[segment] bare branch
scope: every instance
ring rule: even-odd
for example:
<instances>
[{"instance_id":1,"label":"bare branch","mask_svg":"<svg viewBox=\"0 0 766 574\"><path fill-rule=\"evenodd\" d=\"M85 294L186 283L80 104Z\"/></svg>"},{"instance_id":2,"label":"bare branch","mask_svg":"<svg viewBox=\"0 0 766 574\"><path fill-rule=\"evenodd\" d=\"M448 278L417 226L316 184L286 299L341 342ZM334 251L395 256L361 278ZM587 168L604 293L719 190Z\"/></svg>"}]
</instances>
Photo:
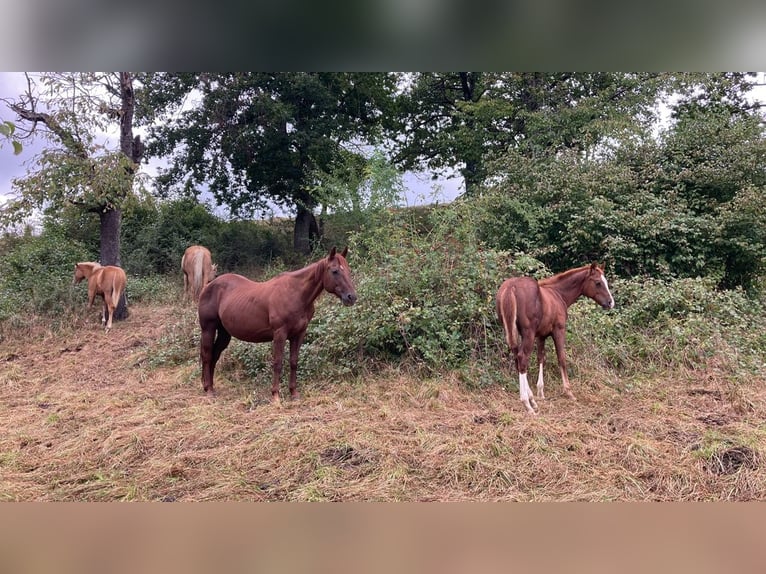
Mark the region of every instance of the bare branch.
<instances>
[{"instance_id":1,"label":"bare branch","mask_svg":"<svg viewBox=\"0 0 766 574\"><path fill-rule=\"evenodd\" d=\"M35 126L39 123L44 124L53 134L57 136L63 145L72 153L81 158L85 159L89 158L87 150L79 138L63 127L54 117L49 114L35 111L34 109L27 109L18 104L11 104L10 108L19 115L21 119L32 123L34 127L29 131L34 131Z\"/></svg>"}]
</instances>

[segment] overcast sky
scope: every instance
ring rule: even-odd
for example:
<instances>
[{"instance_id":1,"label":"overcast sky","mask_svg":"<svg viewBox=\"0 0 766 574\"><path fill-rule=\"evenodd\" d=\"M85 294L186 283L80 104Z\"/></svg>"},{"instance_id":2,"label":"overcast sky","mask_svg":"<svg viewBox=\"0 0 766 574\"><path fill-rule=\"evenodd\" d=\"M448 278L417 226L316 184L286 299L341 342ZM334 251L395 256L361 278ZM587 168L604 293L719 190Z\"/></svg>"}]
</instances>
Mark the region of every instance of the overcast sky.
<instances>
[{"instance_id":1,"label":"overcast sky","mask_svg":"<svg viewBox=\"0 0 766 574\"><path fill-rule=\"evenodd\" d=\"M409 205L451 201L464 190L462 178L442 179L432 181L429 174L408 172L404 178L406 193L405 203ZM39 137L32 141L24 141L22 154L14 155L12 145L4 143L0 151L0 201L12 192L11 183L13 178L25 176L31 166L34 156L44 148L45 142ZM0 98L15 99L26 90L26 82L23 72L0 72ZM0 121L7 120L17 122L16 114L0 102ZM142 171L151 175L156 173L153 167L162 162L158 159L152 159L150 165L142 164ZM118 146L115 140L114 147Z\"/></svg>"}]
</instances>

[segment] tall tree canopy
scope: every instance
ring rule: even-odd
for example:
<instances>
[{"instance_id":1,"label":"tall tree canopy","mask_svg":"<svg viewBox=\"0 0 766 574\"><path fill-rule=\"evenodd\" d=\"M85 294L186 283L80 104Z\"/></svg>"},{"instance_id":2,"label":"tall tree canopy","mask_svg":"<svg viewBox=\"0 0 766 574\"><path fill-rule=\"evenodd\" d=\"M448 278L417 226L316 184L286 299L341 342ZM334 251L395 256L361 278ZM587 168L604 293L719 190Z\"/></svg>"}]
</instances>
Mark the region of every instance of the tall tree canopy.
<instances>
[{"instance_id":1,"label":"tall tree canopy","mask_svg":"<svg viewBox=\"0 0 766 574\"><path fill-rule=\"evenodd\" d=\"M618 131L646 129L651 119L653 106L668 77L663 75L634 73L517 73L449 72L445 73L416 73L406 78L399 101L402 122L393 128L400 143L396 159L405 169L424 168L436 171L458 169L463 177L468 195L473 194L489 175L488 161L510 149L519 149L526 155L554 153L564 148L586 150Z\"/></svg>"},{"instance_id":2,"label":"tall tree canopy","mask_svg":"<svg viewBox=\"0 0 766 574\"><path fill-rule=\"evenodd\" d=\"M158 73L144 76L144 120L152 125L149 149L152 155L170 158L170 166L161 173L158 183L163 192L180 189L192 193L205 184L219 205L228 206L234 215L250 215L267 209L269 202L296 211L294 242L296 250L308 254L312 231L316 226L313 210L319 202L313 191L320 173L330 173L337 163L349 164L343 158L352 144L361 144L374 138L388 108L395 85L395 75L384 73Z\"/></svg>"}]
</instances>

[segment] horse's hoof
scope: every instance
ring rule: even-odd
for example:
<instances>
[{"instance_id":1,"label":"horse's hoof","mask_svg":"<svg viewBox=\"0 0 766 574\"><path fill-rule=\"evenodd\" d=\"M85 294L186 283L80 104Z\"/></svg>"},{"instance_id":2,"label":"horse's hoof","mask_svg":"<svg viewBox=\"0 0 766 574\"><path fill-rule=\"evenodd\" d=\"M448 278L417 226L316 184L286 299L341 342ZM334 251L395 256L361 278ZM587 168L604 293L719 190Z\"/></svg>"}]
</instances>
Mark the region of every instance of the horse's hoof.
<instances>
[{"instance_id":1,"label":"horse's hoof","mask_svg":"<svg viewBox=\"0 0 766 574\"><path fill-rule=\"evenodd\" d=\"M279 395L277 394L273 394L272 397L271 401L274 406L281 406L281 400Z\"/></svg>"},{"instance_id":2,"label":"horse's hoof","mask_svg":"<svg viewBox=\"0 0 766 574\"><path fill-rule=\"evenodd\" d=\"M291 393L291 400L294 401L300 401L302 397L301 397L300 393L296 392L295 393Z\"/></svg>"}]
</instances>

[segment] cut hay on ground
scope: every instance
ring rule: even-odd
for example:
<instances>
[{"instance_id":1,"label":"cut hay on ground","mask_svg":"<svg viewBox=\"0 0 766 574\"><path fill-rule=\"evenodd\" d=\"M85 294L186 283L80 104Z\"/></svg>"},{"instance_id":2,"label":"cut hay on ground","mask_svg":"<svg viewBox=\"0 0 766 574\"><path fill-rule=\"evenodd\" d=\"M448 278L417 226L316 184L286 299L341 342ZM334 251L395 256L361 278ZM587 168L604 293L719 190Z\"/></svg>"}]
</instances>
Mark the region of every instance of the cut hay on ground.
<instances>
[{"instance_id":1,"label":"cut hay on ground","mask_svg":"<svg viewBox=\"0 0 766 574\"><path fill-rule=\"evenodd\" d=\"M766 498L766 474L763 461L766 412L764 381L755 380L745 388L735 387L714 366L707 372L682 372L654 380L631 381L630 391L579 375L572 382L578 403L564 399L557 380L550 377L537 419L525 415L515 387L468 390L451 374L422 382L394 369L348 381L307 381L298 374L303 400L276 408L267 402L270 382L241 380L229 354L224 353L215 399L203 395L194 348L173 367L151 367L170 335L182 338L190 323L187 308L134 305L129 318L104 335L94 313L65 334L36 333L27 340L6 340L0 351L0 496L7 501L102 501L125 500L186 501L447 501L470 500L545 501L675 500L750 500Z\"/></svg>"}]
</instances>

